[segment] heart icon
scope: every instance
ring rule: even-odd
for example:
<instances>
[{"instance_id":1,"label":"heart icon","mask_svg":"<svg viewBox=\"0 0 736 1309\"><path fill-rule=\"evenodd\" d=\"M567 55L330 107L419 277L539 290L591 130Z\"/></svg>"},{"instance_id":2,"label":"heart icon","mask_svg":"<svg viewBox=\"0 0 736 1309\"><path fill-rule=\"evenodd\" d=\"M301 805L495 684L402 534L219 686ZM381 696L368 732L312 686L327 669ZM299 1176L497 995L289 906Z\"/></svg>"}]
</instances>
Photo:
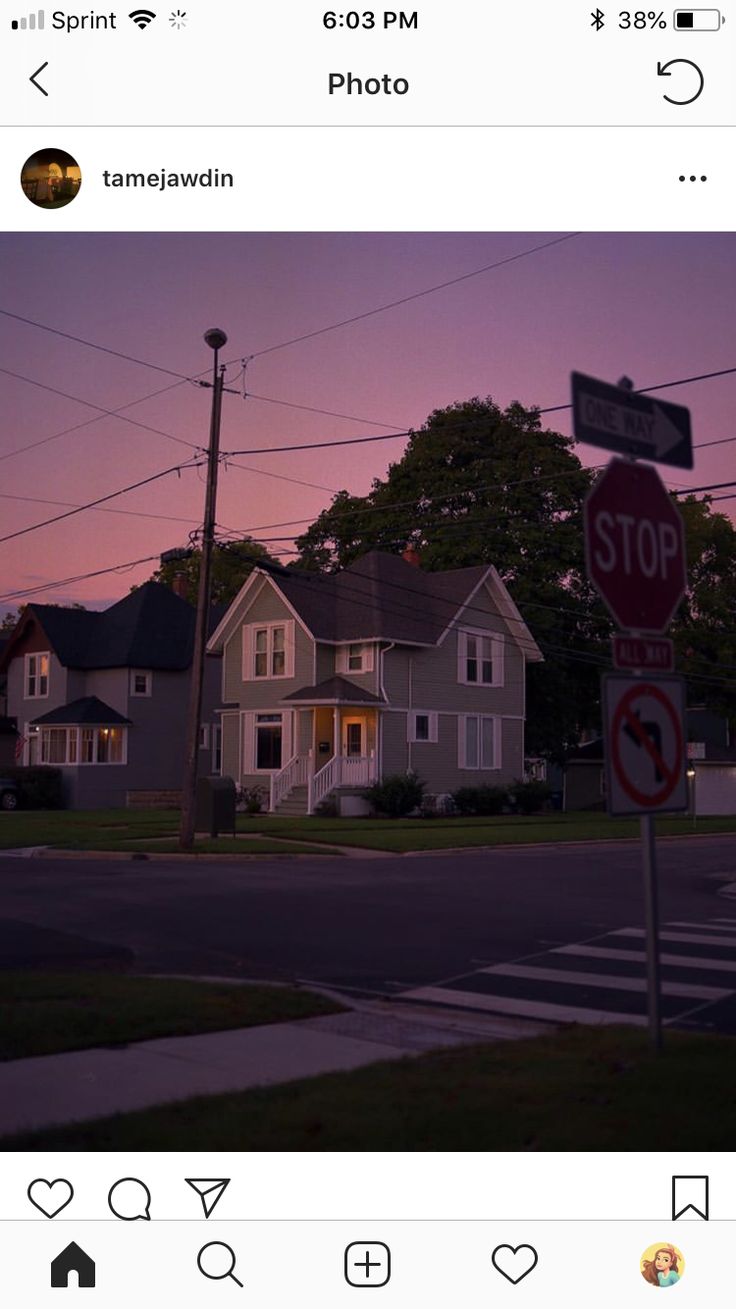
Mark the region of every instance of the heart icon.
<instances>
[{"instance_id":1,"label":"heart icon","mask_svg":"<svg viewBox=\"0 0 736 1309\"><path fill-rule=\"evenodd\" d=\"M522 1244L516 1247L504 1244L496 1247L492 1253L492 1262L497 1271L501 1273L507 1280L516 1285L534 1269L538 1261L538 1256L536 1250L528 1244Z\"/></svg>"},{"instance_id":2,"label":"heart icon","mask_svg":"<svg viewBox=\"0 0 736 1309\"><path fill-rule=\"evenodd\" d=\"M48 1218L52 1219L60 1213L72 1200L74 1193L71 1183L65 1179L55 1179L52 1183L45 1179L36 1179L28 1187L27 1194L31 1203Z\"/></svg>"}]
</instances>

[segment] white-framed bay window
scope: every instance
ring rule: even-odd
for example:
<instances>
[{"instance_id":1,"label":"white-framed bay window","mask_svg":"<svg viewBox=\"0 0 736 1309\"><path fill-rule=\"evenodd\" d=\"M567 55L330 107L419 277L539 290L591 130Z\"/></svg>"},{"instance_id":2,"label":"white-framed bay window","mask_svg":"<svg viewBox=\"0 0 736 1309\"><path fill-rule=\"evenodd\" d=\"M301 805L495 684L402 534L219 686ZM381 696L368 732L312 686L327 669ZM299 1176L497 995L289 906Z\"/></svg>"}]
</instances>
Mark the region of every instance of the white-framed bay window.
<instances>
[{"instance_id":1,"label":"white-framed bay window","mask_svg":"<svg viewBox=\"0 0 736 1309\"><path fill-rule=\"evenodd\" d=\"M261 711L246 711L241 714L242 724L242 770L244 775L279 772L291 759L294 736L294 713L290 710L265 709Z\"/></svg>"},{"instance_id":2,"label":"white-framed bay window","mask_svg":"<svg viewBox=\"0 0 736 1309\"><path fill-rule=\"evenodd\" d=\"M374 644L363 642L358 642L337 647L336 660L336 673L358 674L372 672L374 665Z\"/></svg>"},{"instance_id":3,"label":"white-framed bay window","mask_svg":"<svg viewBox=\"0 0 736 1309\"><path fill-rule=\"evenodd\" d=\"M277 622L245 624L243 628L243 648L242 671L243 681L277 680L294 677L295 649L295 624L292 619Z\"/></svg>"},{"instance_id":4,"label":"white-framed bay window","mask_svg":"<svg viewBox=\"0 0 736 1309\"><path fill-rule=\"evenodd\" d=\"M38 729L40 737L39 759L42 764L59 765L118 765L127 763L127 727L118 725L85 727L71 726L43 725Z\"/></svg>"},{"instance_id":5,"label":"white-framed bay window","mask_svg":"<svg viewBox=\"0 0 736 1309\"><path fill-rule=\"evenodd\" d=\"M482 630L463 629L458 632L458 680L459 684L493 687L502 687L504 683L504 643L502 637Z\"/></svg>"},{"instance_id":6,"label":"white-framed bay window","mask_svg":"<svg viewBox=\"0 0 736 1309\"><path fill-rule=\"evenodd\" d=\"M458 715L458 767L464 770L496 770L501 768L501 718L489 715Z\"/></svg>"},{"instance_id":7,"label":"white-framed bay window","mask_svg":"<svg viewBox=\"0 0 736 1309\"><path fill-rule=\"evenodd\" d=\"M24 682L24 699L41 699L49 697L50 652L37 652L25 655Z\"/></svg>"}]
</instances>

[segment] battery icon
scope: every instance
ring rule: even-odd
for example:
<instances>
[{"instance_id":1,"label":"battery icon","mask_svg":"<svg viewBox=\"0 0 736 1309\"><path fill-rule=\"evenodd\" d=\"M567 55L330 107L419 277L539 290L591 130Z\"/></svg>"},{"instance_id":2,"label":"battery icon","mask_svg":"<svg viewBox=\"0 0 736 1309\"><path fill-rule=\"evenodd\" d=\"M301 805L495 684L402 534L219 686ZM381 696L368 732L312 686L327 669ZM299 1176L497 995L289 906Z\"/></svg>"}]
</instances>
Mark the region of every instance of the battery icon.
<instances>
[{"instance_id":1,"label":"battery icon","mask_svg":"<svg viewBox=\"0 0 736 1309\"><path fill-rule=\"evenodd\" d=\"M674 11L674 27L676 31L719 31L724 21L719 9L679 9Z\"/></svg>"}]
</instances>

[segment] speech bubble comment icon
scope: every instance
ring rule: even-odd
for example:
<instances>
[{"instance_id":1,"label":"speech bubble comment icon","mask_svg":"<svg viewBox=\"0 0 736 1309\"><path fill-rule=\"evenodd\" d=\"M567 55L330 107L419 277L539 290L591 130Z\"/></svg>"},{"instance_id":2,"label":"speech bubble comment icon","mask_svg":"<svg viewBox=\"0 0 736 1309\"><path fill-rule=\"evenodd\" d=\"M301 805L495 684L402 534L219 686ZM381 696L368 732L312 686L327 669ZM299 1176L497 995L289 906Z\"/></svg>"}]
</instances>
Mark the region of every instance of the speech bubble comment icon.
<instances>
[{"instance_id":1,"label":"speech bubble comment icon","mask_svg":"<svg viewBox=\"0 0 736 1309\"><path fill-rule=\"evenodd\" d=\"M108 1197L108 1204L110 1209L115 1216L123 1221L150 1220L151 1195L149 1189L140 1179L132 1178L119 1179L111 1188Z\"/></svg>"}]
</instances>

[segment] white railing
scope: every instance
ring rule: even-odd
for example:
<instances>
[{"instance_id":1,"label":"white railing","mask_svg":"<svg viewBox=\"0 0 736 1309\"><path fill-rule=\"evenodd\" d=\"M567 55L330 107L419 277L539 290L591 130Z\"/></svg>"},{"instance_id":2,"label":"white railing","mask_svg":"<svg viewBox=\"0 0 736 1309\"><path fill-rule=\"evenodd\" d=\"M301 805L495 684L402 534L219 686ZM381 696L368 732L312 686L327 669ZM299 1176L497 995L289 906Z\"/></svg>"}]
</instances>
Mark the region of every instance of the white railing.
<instances>
[{"instance_id":1,"label":"white railing","mask_svg":"<svg viewBox=\"0 0 736 1309\"><path fill-rule=\"evenodd\" d=\"M277 773L271 775L270 784L270 807L271 813L287 797L296 786L308 784L309 778L309 757L305 755L296 755Z\"/></svg>"},{"instance_id":2,"label":"white railing","mask_svg":"<svg viewBox=\"0 0 736 1309\"><path fill-rule=\"evenodd\" d=\"M327 795L331 791L339 784L339 766L341 761L339 756L333 756L325 765L314 774L309 783L308 804L308 812L313 813L315 809Z\"/></svg>"},{"instance_id":3,"label":"white railing","mask_svg":"<svg viewBox=\"0 0 736 1309\"><path fill-rule=\"evenodd\" d=\"M376 779L376 768L375 751L368 756L333 756L309 781L308 812L312 813L331 791L339 787L354 787L367 786Z\"/></svg>"}]
</instances>

